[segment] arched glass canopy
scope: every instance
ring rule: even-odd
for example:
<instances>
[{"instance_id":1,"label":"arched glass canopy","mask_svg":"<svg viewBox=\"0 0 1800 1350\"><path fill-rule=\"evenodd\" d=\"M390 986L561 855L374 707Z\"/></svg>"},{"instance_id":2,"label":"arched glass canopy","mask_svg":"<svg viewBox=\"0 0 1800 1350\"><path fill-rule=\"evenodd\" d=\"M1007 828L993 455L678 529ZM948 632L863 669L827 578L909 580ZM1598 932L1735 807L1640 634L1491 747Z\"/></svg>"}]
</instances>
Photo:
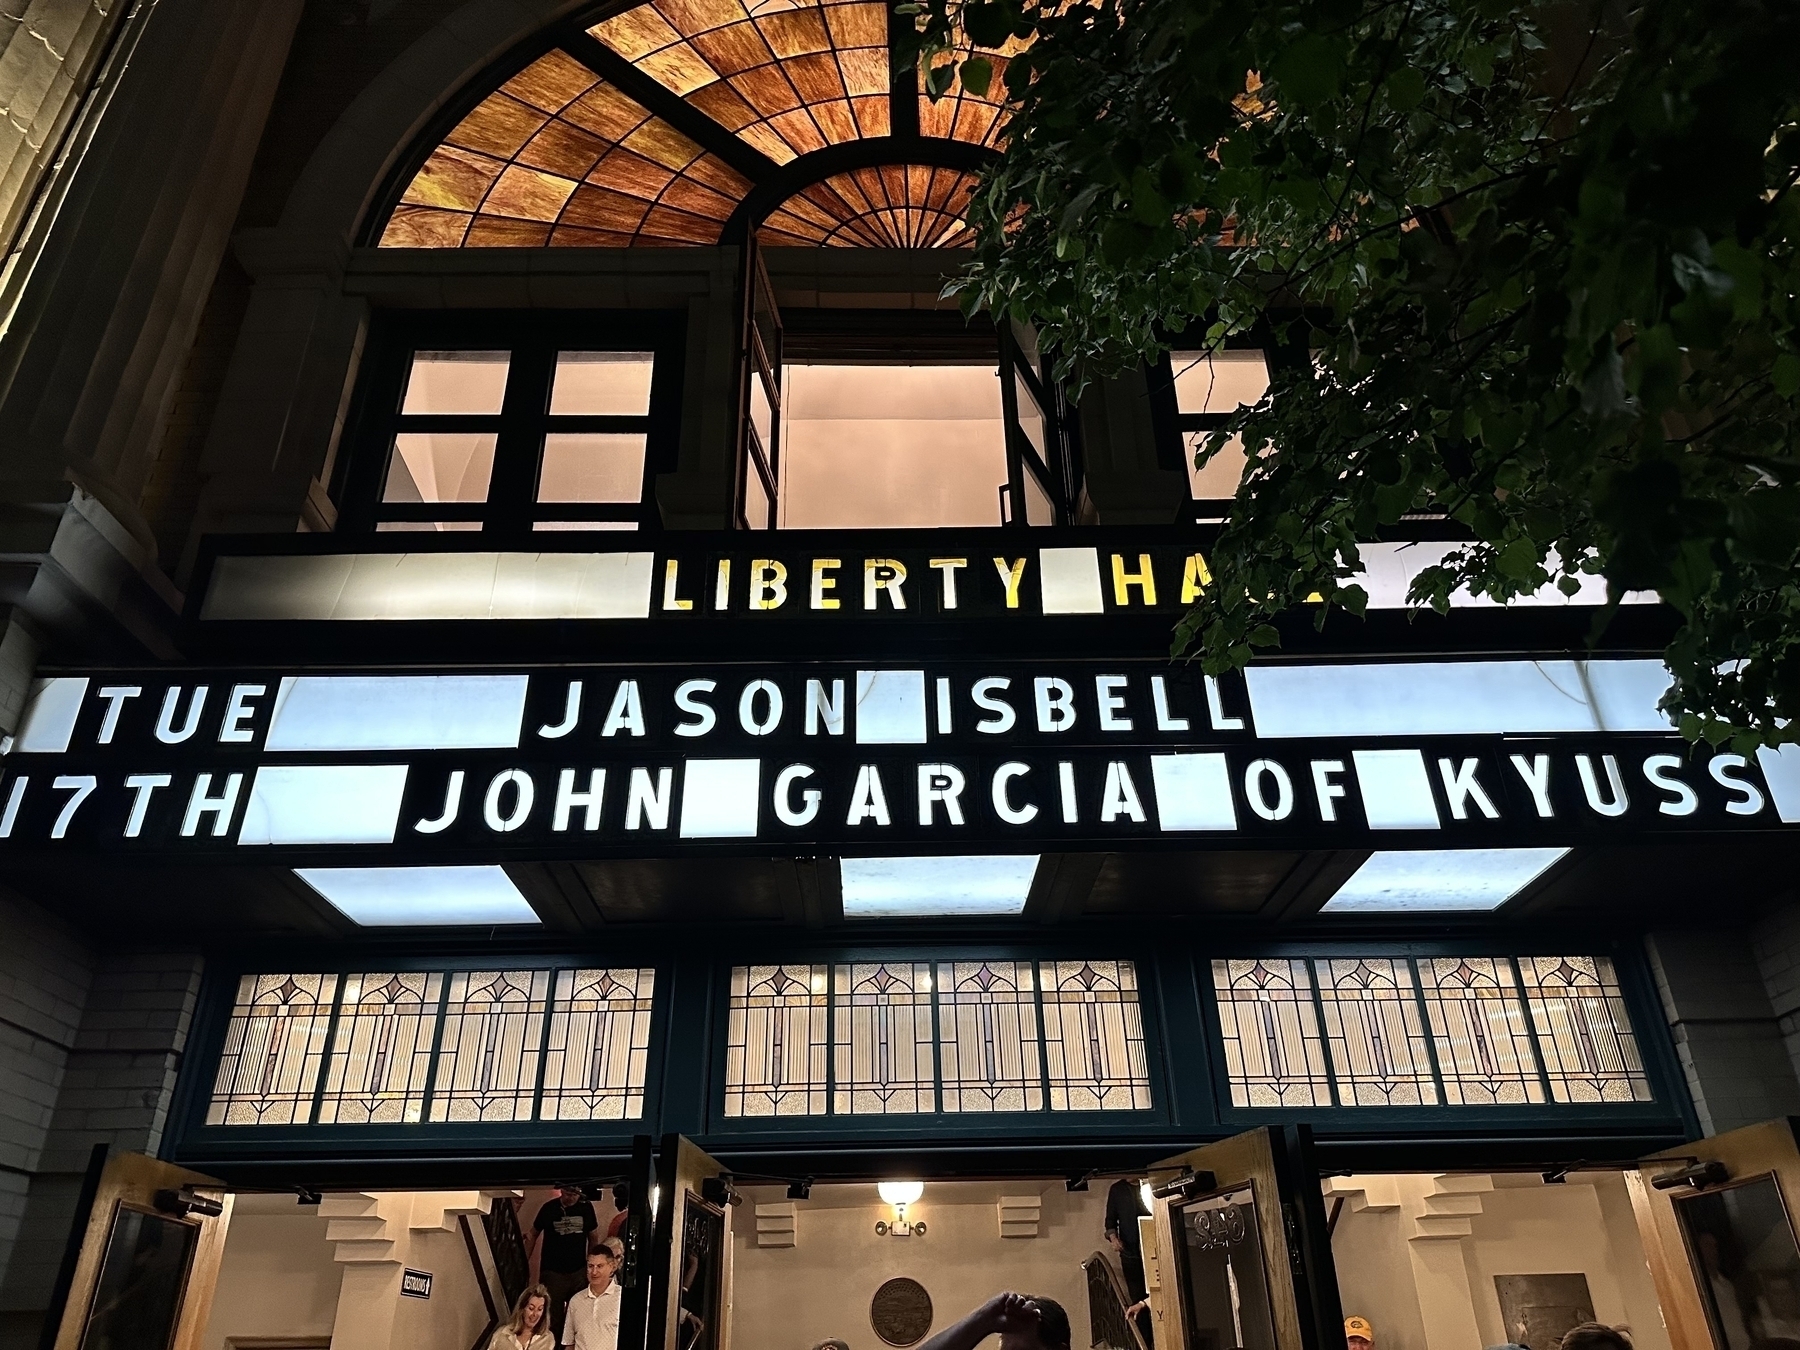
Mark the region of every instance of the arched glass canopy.
<instances>
[{"instance_id":1,"label":"arched glass canopy","mask_svg":"<svg viewBox=\"0 0 1800 1350\"><path fill-rule=\"evenodd\" d=\"M553 34L554 44L486 95L441 136L406 182L373 239L385 248L685 246L732 242L751 232L770 245L916 248L957 247L969 242L966 202L999 131L1002 57L989 96L959 88L935 103L922 96L911 73L893 74L888 7L882 0L649 0L605 18Z\"/></svg>"}]
</instances>

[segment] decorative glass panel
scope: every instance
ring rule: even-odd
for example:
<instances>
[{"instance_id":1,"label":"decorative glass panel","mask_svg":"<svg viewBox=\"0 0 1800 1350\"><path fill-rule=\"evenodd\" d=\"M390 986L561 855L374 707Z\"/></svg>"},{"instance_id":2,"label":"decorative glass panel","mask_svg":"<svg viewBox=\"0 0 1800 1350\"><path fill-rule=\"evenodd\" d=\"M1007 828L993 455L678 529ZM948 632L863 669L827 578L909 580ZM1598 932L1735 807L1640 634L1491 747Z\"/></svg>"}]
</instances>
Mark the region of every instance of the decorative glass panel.
<instances>
[{"instance_id":1,"label":"decorative glass panel","mask_svg":"<svg viewBox=\"0 0 1800 1350\"><path fill-rule=\"evenodd\" d=\"M530 1119L542 1050L543 1009L549 986L549 971L527 971L459 973L451 976L429 1116L432 1121L478 1122Z\"/></svg>"},{"instance_id":2,"label":"decorative glass panel","mask_svg":"<svg viewBox=\"0 0 1800 1350\"><path fill-rule=\"evenodd\" d=\"M433 1036L444 977L437 973L383 973L346 975L318 1124L384 1124L417 1122L421 1118Z\"/></svg>"},{"instance_id":3,"label":"decorative glass panel","mask_svg":"<svg viewBox=\"0 0 1800 1350\"><path fill-rule=\"evenodd\" d=\"M924 963L842 965L834 967L834 1112L841 1114L897 1114L935 1111L931 967Z\"/></svg>"},{"instance_id":4,"label":"decorative glass panel","mask_svg":"<svg viewBox=\"0 0 1800 1350\"><path fill-rule=\"evenodd\" d=\"M1309 973L1303 960L1215 960L1211 965L1233 1105L1241 1107L1329 1106L1333 1104Z\"/></svg>"},{"instance_id":5,"label":"decorative glass panel","mask_svg":"<svg viewBox=\"0 0 1800 1350\"><path fill-rule=\"evenodd\" d=\"M1348 960L1319 960L1315 964L1327 1040L1334 1069L1339 1104L1346 1106L1412 1106L1441 1104L1409 961L1362 957Z\"/></svg>"},{"instance_id":6,"label":"decorative glass panel","mask_svg":"<svg viewBox=\"0 0 1800 1350\"><path fill-rule=\"evenodd\" d=\"M771 212L758 229L757 238L764 246L791 247L961 248L974 244L966 212L979 177L965 171L925 165L883 165L842 171L805 188Z\"/></svg>"},{"instance_id":7,"label":"decorative glass panel","mask_svg":"<svg viewBox=\"0 0 1800 1350\"><path fill-rule=\"evenodd\" d=\"M1509 959L1486 957L1420 959L1418 965L1447 1102L1452 1105L1500 1105L1544 1102L1545 1095L1530 1042L1530 1032Z\"/></svg>"},{"instance_id":8,"label":"decorative glass panel","mask_svg":"<svg viewBox=\"0 0 1800 1350\"><path fill-rule=\"evenodd\" d=\"M728 1118L825 1115L827 1098L827 1054L828 966L818 965L734 967L729 1005L724 1113Z\"/></svg>"},{"instance_id":9,"label":"decorative glass panel","mask_svg":"<svg viewBox=\"0 0 1800 1350\"><path fill-rule=\"evenodd\" d=\"M943 1110L947 1112L1002 1112L1042 1110L1045 1103L1033 965L1027 961L982 961L938 964L939 1034Z\"/></svg>"},{"instance_id":10,"label":"decorative glass panel","mask_svg":"<svg viewBox=\"0 0 1800 1350\"><path fill-rule=\"evenodd\" d=\"M642 1119L654 985L653 968L565 970L558 972L550 1029L540 1118L547 1120Z\"/></svg>"},{"instance_id":11,"label":"decorative glass panel","mask_svg":"<svg viewBox=\"0 0 1800 1350\"><path fill-rule=\"evenodd\" d=\"M1123 961L1043 963L1043 1010L1049 1102L1051 1110L1119 1110L1150 1109L1149 1077L1134 965Z\"/></svg>"},{"instance_id":12,"label":"decorative glass panel","mask_svg":"<svg viewBox=\"0 0 1800 1350\"><path fill-rule=\"evenodd\" d=\"M336 974L267 974L243 976L230 1017L206 1122L210 1125L289 1125L309 1122L322 1063L332 1004L340 981Z\"/></svg>"},{"instance_id":13,"label":"decorative glass panel","mask_svg":"<svg viewBox=\"0 0 1800 1350\"><path fill-rule=\"evenodd\" d=\"M1590 1103L1651 1101L1651 1088L1641 1060L1612 962L1604 957L1526 957L1519 964L1554 1101Z\"/></svg>"}]
</instances>

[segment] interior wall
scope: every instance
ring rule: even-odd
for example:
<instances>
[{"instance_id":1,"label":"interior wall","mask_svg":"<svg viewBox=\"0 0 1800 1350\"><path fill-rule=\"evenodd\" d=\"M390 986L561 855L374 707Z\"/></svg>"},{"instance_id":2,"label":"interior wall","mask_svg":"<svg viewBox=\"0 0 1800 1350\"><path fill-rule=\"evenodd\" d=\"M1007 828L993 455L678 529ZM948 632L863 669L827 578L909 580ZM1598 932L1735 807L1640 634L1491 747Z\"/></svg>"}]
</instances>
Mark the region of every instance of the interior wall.
<instances>
[{"instance_id":1,"label":"interior wall","mask_svg":"<svg viewBox=\"0 0 1800 1350\"><path fill-rule=\"evenodd\" d=\"M1621 1174L1614 1172L1571 1173L1563 1183L1545 1184L1538 1175L1478 1175L1386 1174L1327 1179L1327 1204L1344 1199L1332 1241L1344 1313L1369 1318L1380 1350L1477 1350L1508 1342L1494 1278L1499 1275L1584 1274L1598 1321L1628 1327L1637 1350L1671 1350Z\"/></svg>"},{"instance_id":2,"label":"interior wall","mask_svg":"<svg viewBox=\"0 0 1800 1350\"><path fill-rule=\"evenodd\" d=\"M319 1215L319 1205L300 1206L293 1195L242 1194L236 1197L210 1319L202 1341L203 1350L226 1350L228 1341L249 1338L328 1338L333 1334L342 1270L335 1260L335 1247L326 1238L327 1220Z\"/></svg>"},{"instance_id":3,"label":"interior wall","mask_svg":"<svg viewBox=\"0 0 1800 1350\"><path fill-rule=\"evenodd\" d=\"M930 1182L907 1216L927 1224L924 1237L878 1237L873 1225L893 1212L879 1200L875 1184L815 1185L808 1200L795 1201L795 1246L786 1248L757 1246L756 1204L785 1202L784 1187L745 1187L745 1202L733 1214L733 1296L730 1337L733 1350L804 1350L834 1336L856 1346L877 1343L870 1322L870 1302L879 1285L901 1275L922 1283L932 1298L936 1333L999 1291L1010 1289L1055 1298L1068 1310L1078 1345L1085 1345L1088 1314L1082 1259L1104 1246L1105 1185L1070 1194L1060 1179L1047 1182ZM1039 1236L1001 1238L998 1202L1001 1196L1041 1196Z\"/></svg>"}]
</instances>

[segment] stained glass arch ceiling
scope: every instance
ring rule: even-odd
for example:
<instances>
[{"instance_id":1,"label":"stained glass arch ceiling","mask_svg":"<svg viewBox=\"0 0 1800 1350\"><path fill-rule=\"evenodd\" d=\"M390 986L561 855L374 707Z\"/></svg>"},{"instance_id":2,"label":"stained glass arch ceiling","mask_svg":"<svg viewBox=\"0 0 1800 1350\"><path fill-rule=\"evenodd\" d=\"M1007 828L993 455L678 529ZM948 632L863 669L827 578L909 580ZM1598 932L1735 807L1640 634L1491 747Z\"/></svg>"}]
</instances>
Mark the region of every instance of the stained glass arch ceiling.
<instances>
[{"instance_id":1,"label":"stained glass arch ceiling","mask_svg":"<svg viewBox=\"0 0 1800 1350\"><path fill-rule=\"evenodd\" d=\"M911 75L894 76L884 0L648 0L554 33L552 45L473 106L431 149L398 193L372 241L385 248L685 246L735 242L753 227L771 245L908 248L955 247L969 242L966 202L999 133L999 99L958 88L936 103L921 96Z\"/></svg>"}]
</instances>

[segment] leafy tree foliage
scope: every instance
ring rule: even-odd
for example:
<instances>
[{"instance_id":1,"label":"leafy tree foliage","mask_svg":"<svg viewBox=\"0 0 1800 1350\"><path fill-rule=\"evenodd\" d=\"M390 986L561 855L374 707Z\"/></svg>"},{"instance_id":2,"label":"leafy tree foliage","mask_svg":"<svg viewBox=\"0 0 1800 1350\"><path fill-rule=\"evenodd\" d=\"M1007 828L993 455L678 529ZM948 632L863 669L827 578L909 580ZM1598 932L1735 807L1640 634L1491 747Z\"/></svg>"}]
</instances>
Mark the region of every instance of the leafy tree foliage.
<instances>
[{"instance_id":1,"label":"leafy tree foliage","mask_svg":"<svg viewBox=\"0 0 1800 1350\"><path fill-rule=\"evenodd\" d=\"M978 249L959 287L966 305L1030 323L1077 382L1157 356L1175 334L1187 350L1253 332L1293 356L1273 369L1270 393L1209 438L1202 460L1239 435L1253 457L1212 561L1215 582L1176 635L1214 674L1279 641L1270 619L1313 596L1359 613L1358 549L1413 511L1446 513L1469 539L1415 581L1412 599L1444 610L1457 587L1503 600L1600 573L1612 596L1655 589L1681 617L1666 658L1678 678L1667 702L1687 735L1748 745L1800 739L1800 262L1800 4L1781 0L926 0L897 7L917 25L917 57L931 94L963 88L1007 100L1005 155L975 196Z\"/></svg>"}]
</instances>

